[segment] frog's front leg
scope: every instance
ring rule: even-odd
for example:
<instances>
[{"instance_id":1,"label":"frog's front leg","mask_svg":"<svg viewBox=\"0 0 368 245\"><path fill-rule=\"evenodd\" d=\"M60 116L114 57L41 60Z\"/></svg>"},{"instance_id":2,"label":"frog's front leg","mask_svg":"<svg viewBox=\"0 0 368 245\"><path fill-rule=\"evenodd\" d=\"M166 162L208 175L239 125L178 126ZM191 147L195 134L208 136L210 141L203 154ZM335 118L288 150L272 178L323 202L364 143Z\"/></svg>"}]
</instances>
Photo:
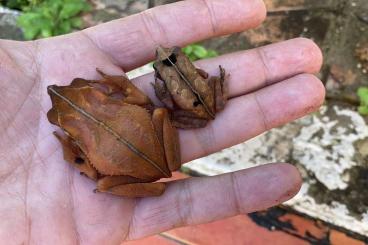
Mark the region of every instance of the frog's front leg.
<instances>
[{"instance_id":1,"label":"frog's front leg","mask_svg":"<svg viewBox=\"0 0 368 245\"><path fill-rule=\"evenodd\" d=\"M165 183L160 182L152 183L142 183L142 180L128 176L107 176L97 181L97 187L96 192L105 192L121 196L134 198L135 197L159 196L164 192L165 188Z\"/></svg>"},{"instance_id":2,"label":"frog's front leg","mask_svg":"<svg viewBox=\"0 0 368 245\"><path fill-rule=\"evenodd\" d=\"M94 180L97 180L98 175L96 169L90 164L88 160L79 147L73 140L73 139L66 135L62 135L56 132L54 132L54 134L61 144L63 149L64 159L76 168L83 174Z\"/></svg>"},{"instance_id":3,"label":"frog's front leg","mask_svg":"<svg viewBox=\"0 0 368 245\"><path fill-rule=\"evenodd\" d=\"M171 110L175 109L174 108L174 102L170 93L164 82L163 83L162 78L160 78L158 73L155 73L155 82L153 83L152 84L154 88L155 93L157 97L165 106Z\"/></svg>"}]
</instances>

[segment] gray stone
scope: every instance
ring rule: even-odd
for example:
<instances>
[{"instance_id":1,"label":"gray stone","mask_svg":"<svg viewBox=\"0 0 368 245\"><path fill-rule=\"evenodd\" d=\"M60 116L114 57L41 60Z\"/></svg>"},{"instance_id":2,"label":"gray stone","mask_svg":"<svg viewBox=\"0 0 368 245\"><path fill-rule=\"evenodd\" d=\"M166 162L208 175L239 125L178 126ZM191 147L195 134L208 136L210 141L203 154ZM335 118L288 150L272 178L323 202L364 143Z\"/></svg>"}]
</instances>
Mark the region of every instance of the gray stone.
<instances>
[{"instance_id":1,"label":"gray stone","mask_svg":"<svg viewBox=\"0 0 368 245\"><path fill-rule=\"evenodd\" d=\"M168 4L176 2L178 2L178 0L152 0L148 1L150 2L150 7L161 5Z\"/></svg>"},{"instance_id":2,"label":"gray stone","mask_svg":"<svg viewBox=\"0 0 368 245\"><path fill-rule=\"evenodd\" d=\"M105 22L124 17L144 11L148 8L148 0L140 0L136 1L132 0L95 0L95 10L91 13L92 17L92 22L88 25L94 25Z\"/></svg>"},{"instance_id":3,"label":"gray stone","mask_svg":"<svg viewBox=\"0 0 368 245\"><path fill-rule=\"evenodd\" d=\"M121 0L100 0L99 2L103 4L105 8L106 6L107 8L111 7L115 7L118 8L122 10L125 10L127 8L128 4L129 4L133 1Z\"/></svg>"},{"instance_id":4,"label":"gray stone","mask_svg":"<svg viewBox=\"0 0 368 245\"><path fill-rule=\"evenodd\" d=\"M16 21L19 14L19 12L10 10L2 7L0 7L0 38L2 39L23 40L24 40L23 34L21 29L17 26Z\"/></svg>"},{"instance_id":5,"label":"gray stone","mask_svg":"<svg viewBox=\"0 0 368 245\"><path fill-rule=\"evenodd\" d=\"M99 0L97 1L96 2L96 9L114 10L119 13L123 16L127 16L133 14L143 11L148 8L148 0Z\"/></svg>"}]
</instances>

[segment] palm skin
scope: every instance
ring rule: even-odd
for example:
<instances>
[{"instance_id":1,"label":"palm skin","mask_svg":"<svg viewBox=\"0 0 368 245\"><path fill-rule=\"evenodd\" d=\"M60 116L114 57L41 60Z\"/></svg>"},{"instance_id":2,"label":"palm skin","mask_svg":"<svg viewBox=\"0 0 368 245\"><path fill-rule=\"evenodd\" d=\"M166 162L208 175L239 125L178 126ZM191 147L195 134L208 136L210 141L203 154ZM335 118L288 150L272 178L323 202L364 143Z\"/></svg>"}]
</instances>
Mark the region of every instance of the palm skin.
<instances>
[{"instance_id":1,"label":"palm skin","mask_svg":"<svg viewBox=\"0 0 368 245\"><path fill-rule=\"evenodd\" d=\"M109 74L122 74L153 59L155 47L159 44L166 46L182 45L215 36L241 31L256 26L264 19L265 13L263 2L259 0L190 0L152 9L143 13L64 36L30 42L20 42L0 40L0 146L0 241L10 244L118 244L125 240L136 239L180 226L197 224L266 208L282 202L296 194L300 187L301 179L295 168L287 164L272 164L215 177L187 179L170 183L162 197L131 199L93 193L95 183L82 176L63 160L61 148L52 133L56 129L47 121L46 114L51 105L46 87L51 84L67 84L75 77L97 79L96 66ZM296 39L252 50L240 52L196 63L211 74L216 74L219 63L230 73L229 86L230 100L224 111L204 129L180 131L183 163L244 141L269 129L288 122L317 109L324 99L324 89L319 80L309 73L318 72L322 61L321 53L314 43L305 39ZM151 84L154 75L150 74L134 80L135 84L142 89L156 101Z\"/></svg>"}]
</instances>

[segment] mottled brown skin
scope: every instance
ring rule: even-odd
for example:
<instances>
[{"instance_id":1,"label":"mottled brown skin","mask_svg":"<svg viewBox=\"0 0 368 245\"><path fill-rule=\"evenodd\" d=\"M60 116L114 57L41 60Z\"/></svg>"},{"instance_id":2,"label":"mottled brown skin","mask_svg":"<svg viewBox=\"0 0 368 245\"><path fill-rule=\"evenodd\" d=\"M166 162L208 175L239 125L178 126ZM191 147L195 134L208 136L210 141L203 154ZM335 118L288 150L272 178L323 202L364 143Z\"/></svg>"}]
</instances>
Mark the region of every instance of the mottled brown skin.
<instances>
[{"instance_id":1,"label":"mottled brown skin","mask_svg":"<svg viewBox=\"0 0 368 245\"><path fill-rule=\"evenodd\" d=\"M157 96L171 112L174 125L181 128L197 128L206 126L207 122L215 118L216 113L223 109L227 100L227 96L225 80L225 70L220 66L220 77L208 77L208 74L204 71L196 68L185 54L181 50L179 47L168 48L158 47L156 54L156 59L154 66L156 79L154 85L155 92Z\"/></svg>"},{"instance_id":2,"label":"mottled brown skin","mask_svg":"<svg viewBox=\"0 0 368 245\"><path fill-rule=\"evenodd\" d=\"M50 122L60 127L65 134L55 133L62 145L65 159L75 167L83 174L96 181L97 185L96 191L105 192L128 197L160 196L164 191L166 185L160 182L152 183L164 177L171 177L171 171L177 170L180 166L180 153L178 137L176 129L172 126L166 109L162 108L154 109L150 99L140 91L126 78L122 76L109 76L99 71L103 78L98 81L90 81L78 78L73 80L69 86L58 86L54 85L47 87L52 101L52 107L47 115Z\"/></svg>"}]
</instances>

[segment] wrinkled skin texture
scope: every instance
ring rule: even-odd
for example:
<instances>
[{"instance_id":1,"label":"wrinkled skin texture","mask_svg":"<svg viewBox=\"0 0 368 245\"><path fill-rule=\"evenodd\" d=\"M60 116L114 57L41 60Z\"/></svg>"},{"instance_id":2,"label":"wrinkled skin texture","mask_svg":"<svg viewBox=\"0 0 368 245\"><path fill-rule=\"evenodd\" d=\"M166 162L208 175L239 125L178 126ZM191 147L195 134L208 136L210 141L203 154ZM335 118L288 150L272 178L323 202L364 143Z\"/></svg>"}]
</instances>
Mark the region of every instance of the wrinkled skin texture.
<instances>
[{"instance_id":1,"label":"wrinkled skin texture","mask_svg":"<svg viewBox=\"0 0 368 245\"><path fill-rule=\"evenodd\" d=\"M156 95L166 107L170 109L175 126L182 128L197 128L206 126L208 121L215 118L216 113L220 111L224 108L227 97L225 78L225 70L220 66L220 77L211 77L204 71L195 67L189 59L181 50L179 47L167 48L159 46L156 51L156 61L153 66L155 70L155 80L154 87Z\"/></svg>"},{"instance_id":2,"label":"wrinkled skin texture","mask_svg":"<svg viewBox=\"0 0 368 245\"><path fill-rule=\"evenodd\" d=\"M95 182L81 176L76 170L65 162L60 144L52 133L56 128L48 122L46 115L52 105L46 88L51 84L68 85L73 78L80 77L90 80L100 79L96 66L111 75L119 75L155 59L155 52L158 43L167 46L182 46L215 36L239 32L259 25L266 15L262 0L188 0L157 8L129 17L64 36L30 42L19 42L0 40L0 198L0 242L8 244L118 244L125 240L137 239L178 227L210 222L239 214L261 210L289 199L298 192L301 180L297 170L290 164L271 164L212 177L190 178L169 183L164 194L159 197L137 198L123 198L104 193L94 194ZM317 109L324 100L324 89L322 83L312 74L319 71L322 61L321 51L311 40L299 38L246 51L240 51L194 64L212 75L218 75L218 64L224 66L229 74L229 100L224 110L204 128L192 130L178 130L183 163L245 141L274 127L282 125ZM133 80L134 84L141 89L156 103L152 84L155 75L151 74Z\"/></svg>"},{"instance_id":3,"label":"wrinkled skin texture","mask_svg":"<svg viewBox=\"0 0 368 245\"><path fill-rule=\"evenodd\" d=\"M66 135L55 134L63 146L64 158L82 173L98 183L96 191L129 197L157 196L162 194L165 188L165 183L150 183L165 177L171 177L171 171L177 170L181 165L179 144L176 129L172 126L166 109L162 108L154 109L150 99L132 84L125 76L109 76L100 71L103 79L96 81L89 81L79 78L74 79L69 86L61 86L53 85L48 87L48 92L51 97L53 106L48 113L48 120L62 129Z\"/></svg>"}]
</instances>

